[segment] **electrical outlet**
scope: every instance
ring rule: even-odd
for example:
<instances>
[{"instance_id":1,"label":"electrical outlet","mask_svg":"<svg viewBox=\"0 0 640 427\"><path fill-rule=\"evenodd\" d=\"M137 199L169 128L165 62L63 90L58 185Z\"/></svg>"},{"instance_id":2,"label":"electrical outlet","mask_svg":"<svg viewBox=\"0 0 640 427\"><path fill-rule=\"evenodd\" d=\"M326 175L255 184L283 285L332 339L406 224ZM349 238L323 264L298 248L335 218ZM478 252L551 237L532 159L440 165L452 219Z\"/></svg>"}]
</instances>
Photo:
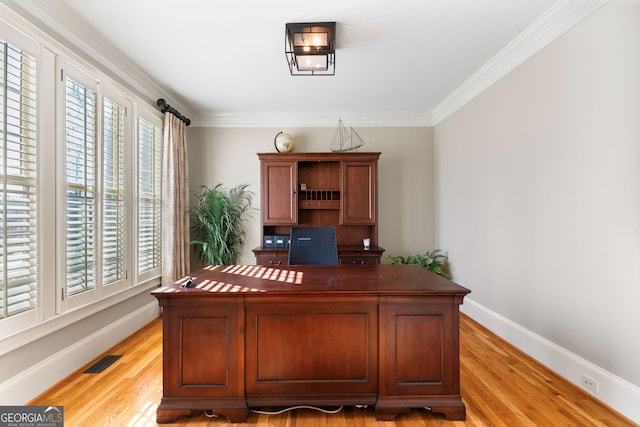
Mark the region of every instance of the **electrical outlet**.
<instances>
[{"instance_id":1,"label":"electrical outlet","mask_svg":"<svg viewBox=\"0 0 640 427\"><path fill-rule=\"evenodd\" d=\"M594 393L598 393L598 382L584 374L581 374L580 381L582 386L587 389L593 392Z\"/></svg>"}]
</instances>

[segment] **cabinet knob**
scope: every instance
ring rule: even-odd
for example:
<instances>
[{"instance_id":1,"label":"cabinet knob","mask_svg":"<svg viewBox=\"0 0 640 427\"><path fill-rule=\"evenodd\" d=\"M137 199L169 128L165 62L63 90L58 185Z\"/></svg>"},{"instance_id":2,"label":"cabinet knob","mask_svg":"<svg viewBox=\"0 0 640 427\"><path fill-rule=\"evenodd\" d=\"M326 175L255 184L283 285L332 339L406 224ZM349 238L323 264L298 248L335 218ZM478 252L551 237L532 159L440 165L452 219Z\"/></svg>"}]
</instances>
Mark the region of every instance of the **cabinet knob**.
<instances>
[{"instance_id":1,"label":"cabinet knob","mask_svg":"<svg viewBox=\"0 0 640 427\"><path fill-rule=\"evenodd\" d=\"M269 261L271 265L280 265L282 264L282 260L278 260L277 262L274 262L274 260L271 260Z\"/></svg>"}]
</instances>

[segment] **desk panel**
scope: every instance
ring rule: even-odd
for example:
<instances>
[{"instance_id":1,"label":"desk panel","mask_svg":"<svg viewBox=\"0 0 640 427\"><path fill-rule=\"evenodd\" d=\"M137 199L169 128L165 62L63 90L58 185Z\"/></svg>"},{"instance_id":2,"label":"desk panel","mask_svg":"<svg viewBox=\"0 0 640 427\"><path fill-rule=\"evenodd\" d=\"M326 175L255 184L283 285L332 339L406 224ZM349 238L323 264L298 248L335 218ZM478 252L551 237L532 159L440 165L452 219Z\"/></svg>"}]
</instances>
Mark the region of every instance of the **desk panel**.
<instances>
[{"instance_id":1,"label":"desk panel","mask_svg":"<svg viewBox=\"0 0 640 427\"><path fill-rule=\"evenodd\" d=\"M332 296L307 301L275 299L269 302L270 298L247 298L246 305L247 326L246 337L246 391L248 398L274 394L294 394L299 397L305 394L345 395L351 393L375 393L377 389L377 297L364 297L344 298Z\"/></svg>"}]
</instances>

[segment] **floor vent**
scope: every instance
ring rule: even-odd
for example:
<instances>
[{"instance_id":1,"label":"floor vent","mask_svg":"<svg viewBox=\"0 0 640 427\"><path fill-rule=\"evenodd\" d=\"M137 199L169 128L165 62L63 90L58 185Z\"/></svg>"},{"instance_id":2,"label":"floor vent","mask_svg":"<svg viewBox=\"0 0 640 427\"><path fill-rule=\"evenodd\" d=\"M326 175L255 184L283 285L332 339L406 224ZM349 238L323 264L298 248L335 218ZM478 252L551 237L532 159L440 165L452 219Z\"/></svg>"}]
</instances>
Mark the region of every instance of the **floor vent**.
<instances>
[{"instance_id":1,"label":"floor vent","mask_svg":"<svg viewBox=\"0 0 640 427\"><path fill-rule=\"evenodd\" d=\"M83 373L100 373L102 372L121 357L121 355L107 355L85 370Z\"/></svg>"}]
</instances>

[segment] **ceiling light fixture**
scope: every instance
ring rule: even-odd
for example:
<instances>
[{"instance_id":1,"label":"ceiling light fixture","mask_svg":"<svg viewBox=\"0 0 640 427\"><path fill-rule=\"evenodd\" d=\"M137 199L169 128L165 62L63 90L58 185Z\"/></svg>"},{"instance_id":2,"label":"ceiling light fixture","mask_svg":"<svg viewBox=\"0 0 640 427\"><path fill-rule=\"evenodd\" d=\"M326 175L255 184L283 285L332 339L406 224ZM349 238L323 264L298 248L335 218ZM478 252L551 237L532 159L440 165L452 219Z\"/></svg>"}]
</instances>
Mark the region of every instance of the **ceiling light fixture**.
<instances>
[{"instance_id":1,"label":"ceiling light fixture","mask_svg":"<svg viewBox=\"0 0 640 427\"><path fill-rule=\"evenodd\" d=\"M291 75L335 75L335 36L336 22L321 22L319 23L287 23L285 34L285 53L290 71Z\"/></svg>"}]
</instances>

